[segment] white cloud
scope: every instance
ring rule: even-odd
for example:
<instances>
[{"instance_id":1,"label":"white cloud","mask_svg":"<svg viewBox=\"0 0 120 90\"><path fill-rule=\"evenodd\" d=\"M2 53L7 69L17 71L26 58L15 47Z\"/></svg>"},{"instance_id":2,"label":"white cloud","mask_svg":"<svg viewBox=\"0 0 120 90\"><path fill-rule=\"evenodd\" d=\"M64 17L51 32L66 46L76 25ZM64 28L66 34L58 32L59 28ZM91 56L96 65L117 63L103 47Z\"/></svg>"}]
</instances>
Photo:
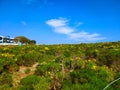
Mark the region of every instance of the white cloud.
<instances>
[{"instance_id":1,"label":"white cloud","mask_svg":"<svg viewBox=\"0 0 120 90\"><path fill-rule=\"evenodd\" d=\"M54 29L55 31L55 32L63 34L67 34L65 35L70 34L74 31L73 29L69 27L64 26L62 27L58 27Z\"/></svg>"},{"instance_id":2,"label":"white cloud","mask_svg":"<svg viewBox=\"0 0 120 90\"><path fill-rule=\"evenodd\" d=\"M73 29L67 25L68 20L64 18L60 18L58 19L53 19L46 21L46 25L47 24L52 27L53 27L55 32L57 33L66 34L66 35L71 33L75 30Z\"/></svg>"},{"instance_id":3,"label":"white cloud","mask_svg":"<svg viewBox=\"0 0 120 90\"><path fill-rule=\"evenodd\" d=\"M100 34L95 33L91 34L90 34L87 32L86 32L80 31L82 32L74 33L69 34L70 39L81 41L94 41L106 39L104 37L100 37Z\"/></svg>"},{"instance_id":4,"label":"white cloud","mask_svg":"<svg viewBox=\"0 0 120 90\"><path fill-rule=\"evenodd\" d=\"M95 41L106 39L105 38L100 36L101 35L96 33L90 34L87 32L83 31L79 32L74 32L76 31L75 28L69 26L68 24L68 20L64 18L59 18L57 19L51 19L47 21L46 20L46 24L47 24L53 28L54 30L54 32L67 35L69 38L69 39L74 40L81 41L85 42L84 41L86 42ZM79 26L84 23L80 22L76 24Z\"/></svg>"},{"instance_id":5,"label":"white cloud","mask_svg":"<svg viewBox=\"0 0 120 90\"><path fill-rule=\"evenodd\" d=\"M63 27L66 26L67 22L67 20L63 18L59 18L61 19L52 19L47 21L46 23L51 26L55 28L59 27Z\"/></svg>"}]
</instances>

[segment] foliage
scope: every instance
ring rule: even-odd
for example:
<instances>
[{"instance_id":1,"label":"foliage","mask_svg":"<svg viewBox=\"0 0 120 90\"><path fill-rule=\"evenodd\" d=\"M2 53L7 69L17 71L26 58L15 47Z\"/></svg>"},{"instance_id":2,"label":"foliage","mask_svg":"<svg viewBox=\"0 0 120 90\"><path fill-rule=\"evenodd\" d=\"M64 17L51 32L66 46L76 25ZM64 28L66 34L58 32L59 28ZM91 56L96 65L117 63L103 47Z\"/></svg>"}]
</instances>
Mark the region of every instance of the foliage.
<instances>
[{"instance_id":1,"label":"foliage","mask_svg":"<svg viewBox=\"0 0 120 90\"><path fill-rule=\"evenodd\" d=\"M29 44L36 44L36 41L35 40L31 40L30 39Z\"/></svg>"},{"instance_id":2,"label":"foliage","mask_svg":"<svg viewBox=\"0 0 120 90\"><path fill-rule=\"evenodd\" d=\"M21 85L20 88L22 90L24 88L26 90L33 90L35 88L33 86L37 84L40 80L40 77L32 75L29 75L31 76L27 76L26 78L21 79L20 84Z\"/></svg>"},{"instance_id":3,"label":"foliage","mask_svg":"<svg viewBox=\"0 0 120 90\"><path fill-rule=\"evenodd\" d=\"M16 42L20 42L24 44L36 44L36 41L35 40L31 40L24 36L18 36L14 38L15 43Z\"/></svg>"},{"instance_id":4,"label":"foliage","mask_svg":"<svg viewBox=\"0 0 120 90\"><path fill-rule=\"evenodd\" d=\"M49 90L50 86L49 88L51 82L49 77L47 78L43 78L45 77L41 78L40 79L38 83L34 85L34 90Z\"/></svg>"},{"instance_id":5,"label":"foliage","mask_svg":"<svg viewBox=\"0 0 120 90\"><path fill-rule=\"evenodd\" d=\"M7 73L3 72L0 76L0 86L4 85L8 85L11 86L12 84L12 77L9 73L7 76Z\"/></svg>"},{"instance_id":6,"label":"foliage","mask_svg":"<svg viewBox=\"0 0 120 90\"><path fill-rule=\"evenodd\" d=\"M26 74L29 74L30 72L30 68L26 68L25 71Z\"/></svg>"},{"instance_id":7,"label":"foliage","mask_svg":"<svg viewBox=\"0 0 120 90\"><path fill-rule=\"evenodd\" d=\"M27 43L30 41L27 37L23 36L19 36L15 37L15 40L16 42Z\"/></svg>"},{"instance_id":8,"label":"foliage","mask_svg":"<svg viewBox=\"0 0 120 90\"><path fill-rule=\"evenodd\" d=\"M0 86L0 90L10 90L10 86L7 84L2 85Z\"/></svg>"},{"instance_id":9,"label":"foliage","mask_svg":"<svg viewBox=\"0 0 120 90\"><path fill-rule=\"evenodd\" d=\"M116 79L120 77L120 42L107 42L105 43L91 43L87 44L83 43L79 44L75 44L47 45L24 45L20 47L21 46L0 46L0 89L7 90L11 89L16 88L16 90L101 90L111 82ZM27 68L24 73L29 73L30 71L29 67L33 66L37 61L39 63L33 75L27 76L26 77L21 79L19 84L15 87L14 88L13 83L12 76L14 72L18 72L20 67L23 66L27 67ZM120 81L117 81L106 90L119 90L120 88Z\"/></svg>"}]
</instances>

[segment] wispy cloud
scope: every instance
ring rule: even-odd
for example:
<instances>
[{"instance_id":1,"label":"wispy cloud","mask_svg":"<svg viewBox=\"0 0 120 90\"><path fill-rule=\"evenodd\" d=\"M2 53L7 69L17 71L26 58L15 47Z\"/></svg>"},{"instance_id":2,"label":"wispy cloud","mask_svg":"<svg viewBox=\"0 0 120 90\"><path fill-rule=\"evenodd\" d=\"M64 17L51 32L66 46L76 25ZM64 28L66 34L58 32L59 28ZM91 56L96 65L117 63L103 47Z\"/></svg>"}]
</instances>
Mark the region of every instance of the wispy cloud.
<instances>
[{"instance_id":1,"label":"wispy cloud","mask_svg":"<svg viewBox=\"0 0 120 90\"><path fill-rule=\"evenodd\" d=\"M24 27L25 26L28 24L24 21L21 21L21 23Z\"/></svg>"},{"instance_id":2,"label":"wispy cloud","mask_svg":"<svg viewBox=\"0 0 120 90\"><path fill-rule=\"evenodd\" d=\"M46 20L46 24L47 24L53 28L54 32L67 35L69 38L69 39L74 40L86 42L95 41L106 39L103 37L101 37L101 35L97 33L93 33L91 34L87 32L83 31L78 32L74 32L76 31L76 28L71 27L68 25L68 21L70 21L65 18L60 18L56 19L51 19L47 21ZM77 26L79 26L83 24L84 23L81 22L77 23Z\"/></svg>"},{"instance_id":3,"label":"wispy cloud","mask_svg":"<svg viewBox=\"0 0 120 90\"><path fill-rule=\"evenodd\" d=\"M65 26L61 27L58 27L54 29L55 32L68 35L72 33L74 30L72 28Z\"/></svg>"},{"instance_id":4,"label":"wispy cloud","mask_svg":"<svg viewBox=\"0 0 120 90\"><path fill-rule=\"evenodd\" d=\"M101 35L96 33L90 34L88 32L82 31L81 32L75 33L73 33L69 34L70 39L76 40L79 41L85 41L85 42L89 41L93 41L102 40L106 38L99 36Z\"/></svg>"},{"instance_id":5,"label":"wispy cloud","mask_svg":"<svg viewBox=\"0 0 120 90\"><path fill-rule=\"evenodd\" d=\"M76 27L78 27L82 25L84 23L80 22L77 22L76 25Z\"/></svg>"},{"instance_id":6,"label":"wispy cloud","mask_svg":"<svg viewBox=\"0 0 120 90\"><path fill-rule=\"evenodd\" d=\"M51 26L55 28L59 27L63 27L66 26L68 21L66 21L68 20L64 18L60 18L58 19L52 19L47 21L46 23Z\"/></svg>"},{"instance_id":7,"label":"wispy cloud","mask_svg":"<svg viewBox=\"0 0 120 90\"><path fill-rule=\"evenodd\" d=\"M64 18L60 18L58 19L53 19L49 20L46 22L49 26L53 27L55 32L58 33L65 34L69 34L73 32L74 31L71 27L67 26L67 24L68 20Z\"/></svg>"}]
</instances>

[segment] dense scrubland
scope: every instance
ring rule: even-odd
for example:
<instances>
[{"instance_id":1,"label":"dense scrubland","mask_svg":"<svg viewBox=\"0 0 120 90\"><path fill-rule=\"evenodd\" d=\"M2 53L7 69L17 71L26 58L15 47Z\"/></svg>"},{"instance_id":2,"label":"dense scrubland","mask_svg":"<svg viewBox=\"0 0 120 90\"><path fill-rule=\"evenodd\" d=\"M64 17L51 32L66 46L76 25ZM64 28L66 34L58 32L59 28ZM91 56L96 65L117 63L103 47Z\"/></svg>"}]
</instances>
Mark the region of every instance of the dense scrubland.
<instances>
[{"instance_id":1,"label":"dense scrubland","mask_svg":"<svg viewBox=\"0 0 120 90\"><path fill-rule=\"evenodd\" d=\"M79 44L72 44L50 45L33 45L13 46L0 46L0 90L102 90L111 82L118 78L120 78L120 42L106 42L102 43L91 43L87 44L83 43ZM120 80L118 80L107 88L106 90L120 90Z\"/></svg>"}]
</instances>

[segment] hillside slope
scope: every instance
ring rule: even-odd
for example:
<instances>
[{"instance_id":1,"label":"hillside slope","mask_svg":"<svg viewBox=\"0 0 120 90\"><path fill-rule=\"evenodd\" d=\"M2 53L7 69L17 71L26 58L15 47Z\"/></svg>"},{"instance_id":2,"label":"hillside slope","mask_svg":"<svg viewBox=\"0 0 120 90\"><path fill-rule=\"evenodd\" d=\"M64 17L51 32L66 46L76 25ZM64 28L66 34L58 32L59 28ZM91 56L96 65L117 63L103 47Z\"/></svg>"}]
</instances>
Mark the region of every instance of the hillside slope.
<instances>
[{"instance_id":1,"label":"hillside slope","mask_svg":"<svg viewBox=\"0 0 120 90\"><path fill-rule=\"evenodd\" d=\"M53 90L101 90L107 85L114 80L118 78L120 78L120 42L108 42L104 43L96 43L84 44L86 43L79 44L75 44L47 45L35 45L15 46L0 46L0 90ZM120 90L120 81L116 81L116 82L106 89L107 90Z\"/></svg>"}]
</instances>

